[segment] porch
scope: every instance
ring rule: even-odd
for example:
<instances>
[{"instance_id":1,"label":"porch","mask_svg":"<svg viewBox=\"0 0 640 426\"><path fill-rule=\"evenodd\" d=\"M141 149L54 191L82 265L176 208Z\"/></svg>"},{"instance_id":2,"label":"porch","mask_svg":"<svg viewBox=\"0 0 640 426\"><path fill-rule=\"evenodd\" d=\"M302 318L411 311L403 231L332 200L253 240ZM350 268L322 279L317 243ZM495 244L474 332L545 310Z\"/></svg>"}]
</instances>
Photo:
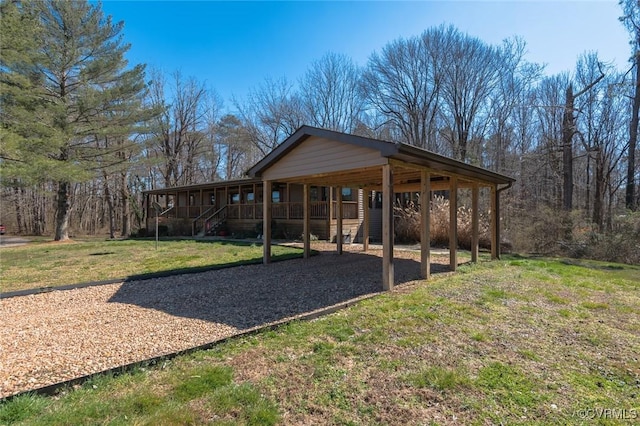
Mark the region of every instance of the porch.
<instances>
[{"instance_id":1,"label":"porch","mask_svg":"<svg viewBox=\"0 0 640 426\"><path fill-rule=\"evenodd\" d=\"M264 191L262 181L250 180L230 181L146 191L144 204L147 221L147 232L154 232L156 217L166 233L178 236L230 235L235 234L254 236L260 235L264 214L263 198L265 193L271 193L271 221L279 225L284 237L300 237L303 230L304 209L303 186L275 182L271 184L271 191ZM331 187L312 187L312 198L309 204L309 217L312 224L311 232L320 239L331 240L335 238L337 213L340 206L344 223L351 228L350 232L354 237L362 232L359 227L362 223L362 212L359 207L362 202L362 192L345 188L340 195L349 198L339 206L335 192Z\"/></svg>"}]
</instances>

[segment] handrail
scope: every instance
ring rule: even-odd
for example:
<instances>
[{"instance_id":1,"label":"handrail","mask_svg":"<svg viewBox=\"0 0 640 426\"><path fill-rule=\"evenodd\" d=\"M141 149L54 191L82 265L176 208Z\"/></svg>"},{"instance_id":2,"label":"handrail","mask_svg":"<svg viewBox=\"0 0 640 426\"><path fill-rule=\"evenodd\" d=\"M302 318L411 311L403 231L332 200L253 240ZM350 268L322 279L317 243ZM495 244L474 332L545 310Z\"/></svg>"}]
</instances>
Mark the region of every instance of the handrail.
<instances>
[{"instance_id":1,"label":"handrail","mask_svg":"<svg viewBox=\"0 0 640 426\"><path fill-rule=\"evenodd\" d=\"M215 209L215 206L211 206L198 216L192 220L195 222L200 219L205 215L211 211L211 210Z\"/></svg>"},{"instance_id":2,"label":"handrail","mask_svg":"<svg viewBox=\"0 0 640 426\"><path fill-rule=\"evenodd\" d=\"M192 221L192 236L195 236L196 232L196 226L198 221L202 220L202 217L214 209L214 205L212 207L208 209ZM205 228L205 224L210 220L220 214L222 211L226 209L226 205L217 210L212 214L207 217L207 218L203 220L203 229Z\"/></svg>"},{"instance_id":3,"label":"handrail","mask_svg":"<svg viewBox=\"0 0 640 426\"><path fill-rule=\"evenodd\" d=\"M224 210L227 208L227 204L216 211L206 219L205 218L205 222L206 222L218 215Z\"/></svg>"}]
</instances>

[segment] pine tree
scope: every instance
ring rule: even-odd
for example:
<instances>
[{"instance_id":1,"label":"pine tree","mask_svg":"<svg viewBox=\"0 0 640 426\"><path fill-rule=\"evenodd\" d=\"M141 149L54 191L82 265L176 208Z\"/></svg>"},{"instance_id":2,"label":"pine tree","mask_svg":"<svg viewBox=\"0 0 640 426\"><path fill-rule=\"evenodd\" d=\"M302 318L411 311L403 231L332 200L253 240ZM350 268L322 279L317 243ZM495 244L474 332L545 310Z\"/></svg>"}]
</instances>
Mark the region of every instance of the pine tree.
<instances>
[{"instance_id":1,"label":"pine tree","mask_svg":"<svg viewBox=\"0 0 640 426\"><path fill-rule=\"evenodd\" d=\"M140 126L156 112L144 108L143 100L147 90L143 65L128 67L124 56L130 46L122 41L123 22L113 23L110 16L105 18L100 4L92 5L85 1L46 0L3 3L3 32L1 73L3 142L1 149L3 179L19 179L33 182L50 180L57 183L55 240L68 240L70 212L73 206L73 186L104 172L122 159L122 152L132 149L131 144L123 145L122 141L143 130ZM15 49L8 44L15 40L22 39L27 32L33 41ZM32 28L26 28L24 22L33 23Z\"/></svg>"}]
</instances>

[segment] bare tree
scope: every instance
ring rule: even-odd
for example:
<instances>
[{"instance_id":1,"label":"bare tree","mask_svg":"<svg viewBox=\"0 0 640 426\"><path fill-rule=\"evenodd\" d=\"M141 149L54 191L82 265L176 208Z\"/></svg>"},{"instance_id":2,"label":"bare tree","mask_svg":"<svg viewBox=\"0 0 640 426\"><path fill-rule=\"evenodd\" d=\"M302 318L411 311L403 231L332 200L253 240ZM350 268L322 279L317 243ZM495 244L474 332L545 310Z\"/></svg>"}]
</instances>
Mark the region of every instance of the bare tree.
<instances>
[{"instance_id":1,"label":"bare tree","mask_svg":"<svg viewBox=\"0 0 640 426\"><path fill-rule=\"evenodd\" d=\"M597 80L604 72L605 77L580 99L576 106L581 112L580 120L577 124L579 136L587 163L584 186L586 187L585 208L587 212L592 211L592 220L603 232L605 225L605 196L613 183L613 177L627 148L627 144L624 137L625 125L627 114L625 100L625 87L618 83L622 77L615 74L610 65L604 65L599 61L596 53L590 53L582 56L578 61L576 79L582 84L587 85L591 82ZM591 194L591 161L594 162L593 180L594 190ZM607 223L611 224L610 217Z\"/></svg>"},{"instance_id":2,"label":"bare tree","mask_svg":"<svg viewBox=\"0 0 640 426\"><path fill-rule=\"evenodd\" d=\"M237 117L231 114L227 114L221 118L217 126L216 138L220 147L221 166L224 170L224 178L228 180L242 177L247 168L257 160L252 157L252 146L250 134ZM223 173L219 172L222 176Z\"/></svg>"},{"instance_id":3,"label":"bare tree","mask_svg":"<svg viewBox=\"0 0 640 426\"><path fill-rule=\"evenodd\" d=\"M487 122L490 95L499 84L501 75L500 71L504 64L500 50L483 42L479 39L462 33L454 27L438 27L437 35L441 40L440 45L442 50L446 53L445 60L438 63L442 80L441 86L442 102L442 112L451 131L445 134L451 146L453 157L462 161L466 161L469 150L469 144L474 138L477 142L484 137L484 132Z\"/></svg>"},{"instance_id":4,"label":"bare tree","mask_svg":"<svg viewBox=\"0 0 640 426\"><path fill-rule=\"evenodd\" d=\"M583 89L574 94L573 82L569 82L565 91L565 99L562 124L562 146L563 180L563 206L564 210L569 211L573 208L573 191L574 187L573 170L574 152L573 139L577 132L576 119L575 114L576 110L575 105L576 99L585 94L601 81L606 76L602 71L602 65L597 61L597 66L600 74L593 77L592 81L582 82Z\"/></svg>"},{"instance_id":5,"label":"bare tree","mask_svg":"<svg viewBox=\"0 0 640 426\"><path fill-rule=\"evenodd\" d=\"M631 60L634 73L634 93L632 97L632 113L629 128L629 137L626 182L626 192L625 201L627 209L634 210L638 207L635 196L635 183L636 165L635 157L637 144L638 128L640 117L640 1L636 0L620 0L620 4L622 8L623 15L620 19L629 32L631 37L630 44L632 48L632 56Z\"/></svg>"},{"instance_id":6,"label":"bare tree","mask_svg":"<svg viewBox=\"0 0 640 426\"><path fill-rule=\"evenodd\" d=\"M437 45L437 31L429 30L420 36L406 39L400 38L385 45L380 53L374 53L370 56L367 68L363 75L363 85L370 107L382 114L398 131L403 142L433 150L435 146L435 122L441 77L438 72L437 62L441 51Z\"/></svg>"},{"instance_id":7,"label":"bare tree","mask_svg":"<svg viewBox=\"0 0 640 426\"><path fill-rule=\"evenodd\" d=\"M221 153L221 148L218 143L217 136L220 114L223 104L222 100L215 90L209 90L205 102L204 127L205 148L203 150L199 159L199 181L215 181L221 178L219 173L218 173L222 158Z\"/></svg>"},{"instance_id":8,"label":"bare tree","mask_svg":"<svg viewBox=\"0 0 640 426\"><path fill-rule=\"evenodd\" d=\"M180 72L175 72L173 76L171 97L167 99L165 92L166 81L159 72L155 70L151 87L151 104L157 107L163 107L164 112L155 121L153 128L153 135L150 141L153 150L162 163L161 172L166 187L194 183L196 159L204 147L203 125L204 121L204 103L206 92L204 86L193 78L189 78L185 81Z\"/></svg>"},{"instance_id":9,"label":"bare tree","mask_svg":"<svg viewBox=\"0 0 640 426\"><path fill-rule=\"evenodd\" d=\"M320 59L313 62L300 82L300 95L301 103L310 125L342 132L352 132L363 110L364 104L360 83L360 71L350 58L345 55L333 53L328 53Z\"/></svg>"},{"instance_id":10,"label":"bare tree","mask_svg":"<svg viewBox=\"0 0 640 426\"><path fill-rule=\"evenodd\" d=\"M276 80L267 77L261 86L251 90L246 100L242 103L237 98L233 101L245 126L249 132L253 144L264 156L298 129L301 125L305 124L305 118L302 112L300 97L295 93L293 85L284 78Z\"/></svg>"},{"instance_id":11,"label":"bare tree","mask_svg":"<svg viewBox=\"0 0 640 426\"><path fill-rule=\"evenodd\" d=\"M569 76L566 72L553 76L544 78L537 87L536 92L537 105L535 104L538 140L534 149L534 153L539 159L539 169L530 179L538 182L531 188L535 188L533 195L535 199L543 201L558 209L562 204L562 159L560 155L561 151L562 132L564 92L569 83Z\"/></svg>"},{"instance_id":12,"label":"bare tree","mask_svg":"<svg viewBox=\"0 0 640 426\"><path fill-rule=\"evenodd\" d=\"M513 173L520 167L521 161L515 160L506 165L508 152L512 150L512 158L516 158L522 153L527 151L533 139L531 134L532 108L532 93L536 83L540 80L542 73L542 66L524 61L527 46L521 38L505 39L499 50L502 60L498 84L489 97L488 112L488 132L489 138L485 145L485 151L486 163L480 163L497 171Z\"/></svg>"}]
</instances>

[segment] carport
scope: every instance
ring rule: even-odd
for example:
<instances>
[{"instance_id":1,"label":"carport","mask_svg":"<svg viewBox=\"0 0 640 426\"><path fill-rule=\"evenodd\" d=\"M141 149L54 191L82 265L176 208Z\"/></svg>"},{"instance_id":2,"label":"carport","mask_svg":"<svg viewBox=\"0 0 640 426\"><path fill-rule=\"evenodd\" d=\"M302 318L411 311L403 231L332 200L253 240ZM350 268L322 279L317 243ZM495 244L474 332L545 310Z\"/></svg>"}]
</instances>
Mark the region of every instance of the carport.
<instances>
[{"instance_id":1,"label":"carport","mask_svg":"<svg viewBox=\"0 0 640 426\"><path fill-rule=\"evenodd\" d=\"M263 180L264 263L271 263L271 190L273 181L304 184L303 223L304 257L310 257L310 215L309 210L311 185L333 187L336 191L336 202L337 235L342 236L342 187L358 188L365 191L380 191L382 195L383 290L391 290L394 284L393 252L394 244L394 233L393 196L399 192L420 192L420 200L430 200L431 191L450 190L450 222L449 237L450 269L455 271L457 266L457 232L458 190L462 188L472 189L472 261L477 263L479 246L479 188L490 188L491 234L491 259L498 259L500 255L500 192L512 185L514 179L406 144L390 142L311 127L303 126L248 171L248 175ZM421 276L428 280L430 273L430 208L421 208ZM368 251L368 209L364 207L363 250ZM336 238L337 252L342 253L342 238Z\"/></svg>"}]
</instances>

